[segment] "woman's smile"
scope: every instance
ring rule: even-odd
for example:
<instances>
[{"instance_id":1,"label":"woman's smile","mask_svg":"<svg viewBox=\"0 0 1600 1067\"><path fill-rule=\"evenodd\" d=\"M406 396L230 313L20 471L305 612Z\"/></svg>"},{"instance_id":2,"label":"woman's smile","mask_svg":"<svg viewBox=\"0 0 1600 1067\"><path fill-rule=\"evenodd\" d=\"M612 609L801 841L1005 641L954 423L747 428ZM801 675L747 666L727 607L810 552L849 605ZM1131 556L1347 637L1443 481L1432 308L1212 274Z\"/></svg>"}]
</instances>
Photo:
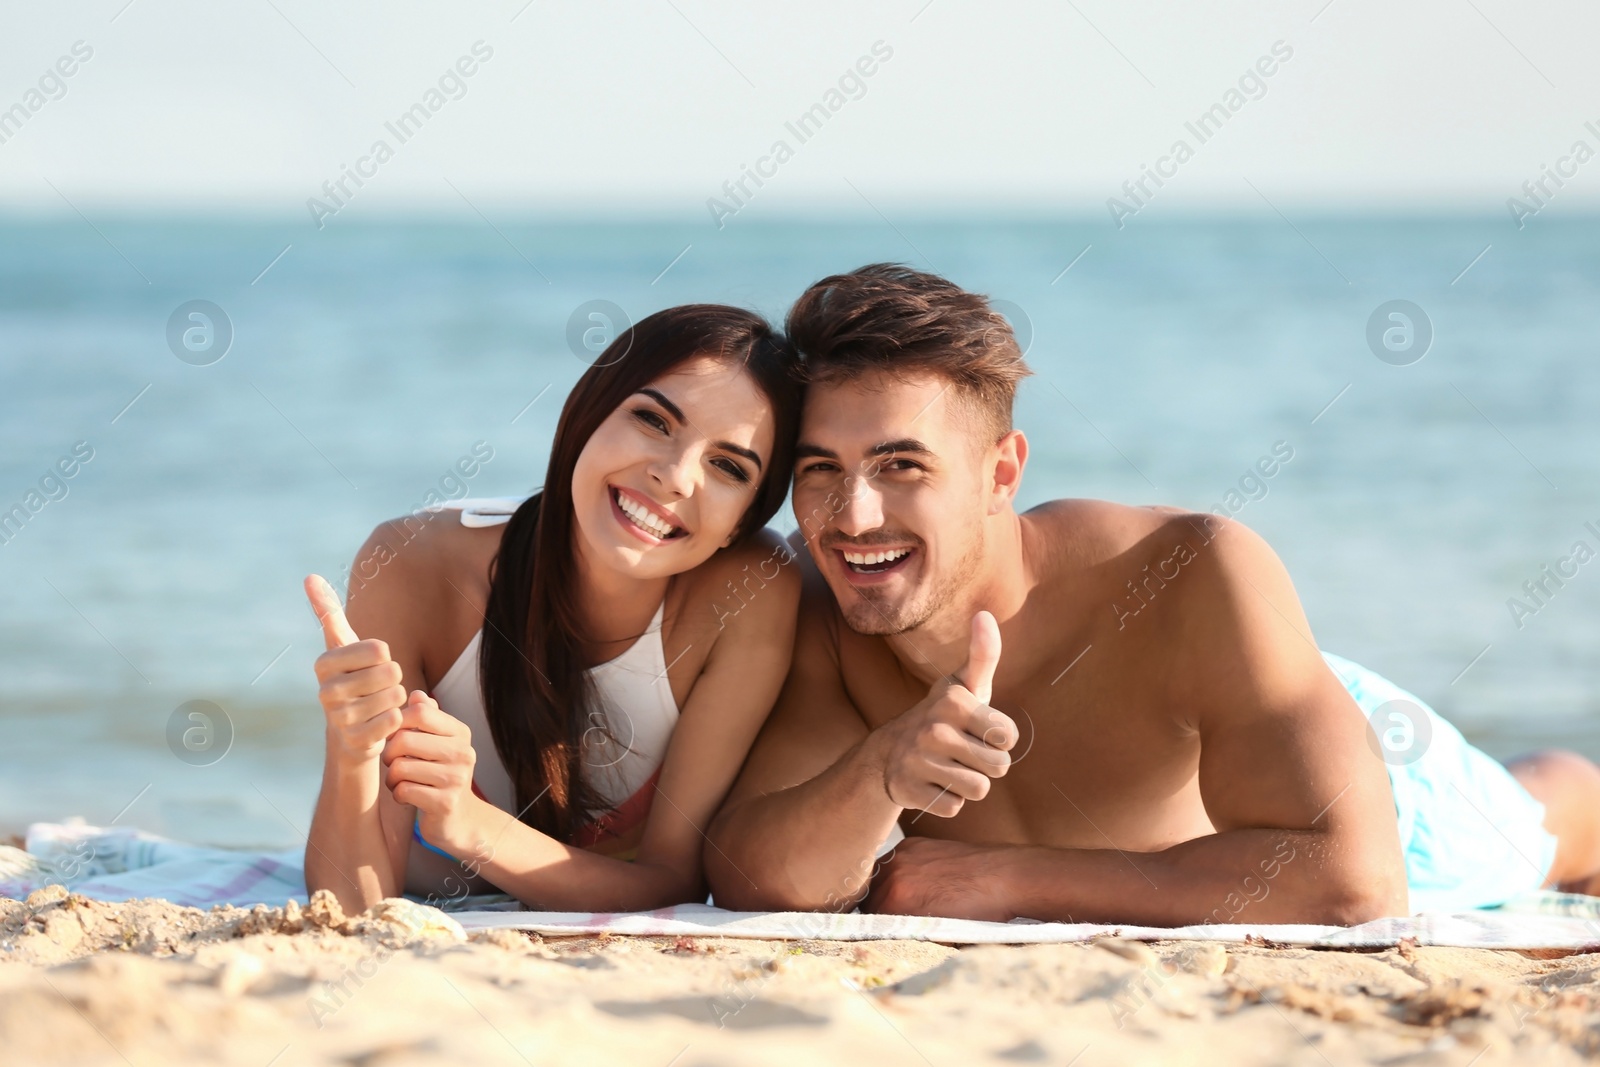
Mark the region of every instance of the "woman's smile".
<instances>
[{"instance_id":1,"label":"woman's smile","mask_svg":"<svg viewBox=\"0 0 1600 1067\"><path fill-rule=\"evenodd\" d=\"M613 485L608 487L614 516L623 527L636 537L650 545L658 545L670 540L681 539L688 536L689 530L674 521L674 517L638 493Z\"/></svg>"}]
</instances>

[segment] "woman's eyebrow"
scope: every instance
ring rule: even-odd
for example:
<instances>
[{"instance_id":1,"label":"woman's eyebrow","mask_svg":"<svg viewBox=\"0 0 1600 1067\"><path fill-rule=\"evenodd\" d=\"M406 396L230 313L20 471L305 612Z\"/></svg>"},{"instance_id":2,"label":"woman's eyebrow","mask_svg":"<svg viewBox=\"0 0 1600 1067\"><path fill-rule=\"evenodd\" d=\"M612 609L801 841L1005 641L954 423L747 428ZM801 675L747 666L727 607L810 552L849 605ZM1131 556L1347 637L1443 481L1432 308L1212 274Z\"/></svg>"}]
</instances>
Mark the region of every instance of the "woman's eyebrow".
<instances>
[{"instance_id":1,"label":"woman's eyebrow","mask_svg":"<svg viewBox=\"0 0 1600 1067\"><path fill-rule=\"evenodd\" d=\"M678 423L694 426L679 407L658 390L645 386L636 392L650 397L663 407ZM714 447L733 453L749 460L755 465L758 473L764 468L759 454L748 448L725 441L713 442Z\"/></svg>"},{"instance_id":2,"label":"woman's eyebrow","mask_svg":"<svg viewBox=\"0 0 1600 1067\"><path fill-rule=\"evenodd\" d=\"M650 397L662 406L677 421L681 424L687 423L688 421L681 409L663 394L654 388L646 387L637 390L637 392Z\"/></svg>"}]
</instances>

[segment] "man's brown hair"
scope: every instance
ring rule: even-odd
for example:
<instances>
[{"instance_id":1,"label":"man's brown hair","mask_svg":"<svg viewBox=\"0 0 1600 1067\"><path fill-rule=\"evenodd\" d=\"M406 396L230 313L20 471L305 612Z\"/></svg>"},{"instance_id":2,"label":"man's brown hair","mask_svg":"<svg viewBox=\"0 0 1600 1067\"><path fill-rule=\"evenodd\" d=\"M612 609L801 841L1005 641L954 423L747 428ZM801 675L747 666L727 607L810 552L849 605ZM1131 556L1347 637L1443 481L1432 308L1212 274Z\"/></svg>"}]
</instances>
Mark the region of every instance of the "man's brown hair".
<instances>
[{"instance_id":1,"label":"man's brown hair","mask_svg":"<svg viewBox=\"0 0 1600 1067\"><path fill-rule=\"evenodd\" d=\"M932 373L946 378L992 433L991 443L1010 431L1016 384L1030 373L1009 323L982 295L969 292L942 277L893 263L877 263L818 281L805 291L787 314L786 332L801 354L801 370L807 382L824 383L845 381L875 370L899 374Z\"/></svg>"}]
</instances>

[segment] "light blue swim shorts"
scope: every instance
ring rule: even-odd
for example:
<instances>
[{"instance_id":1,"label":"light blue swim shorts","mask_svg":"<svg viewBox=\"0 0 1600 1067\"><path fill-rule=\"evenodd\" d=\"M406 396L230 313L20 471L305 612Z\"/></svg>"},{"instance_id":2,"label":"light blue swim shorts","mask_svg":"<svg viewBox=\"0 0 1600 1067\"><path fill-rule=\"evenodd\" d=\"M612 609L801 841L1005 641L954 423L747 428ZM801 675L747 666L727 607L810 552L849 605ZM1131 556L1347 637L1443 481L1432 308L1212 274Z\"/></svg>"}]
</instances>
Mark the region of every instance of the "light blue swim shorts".
<instances>
[{"instance_id":1,"label":"light blue swim shorts","mask_svg":"<svg viewBox=\"0 0 1600 1067\"><path fill-rule=\"evenodd\" d=\"M1544 808L1500 763L1469 744L1460 732L1419 698L1354 662L1326 652L1322 656L1368 718L1388 771L1394 797L1412 912L1456 913L1500 904L1520 893L1540 888L1555 859L1556 838L1543 828Z\"/></svg>"}]
</instances>

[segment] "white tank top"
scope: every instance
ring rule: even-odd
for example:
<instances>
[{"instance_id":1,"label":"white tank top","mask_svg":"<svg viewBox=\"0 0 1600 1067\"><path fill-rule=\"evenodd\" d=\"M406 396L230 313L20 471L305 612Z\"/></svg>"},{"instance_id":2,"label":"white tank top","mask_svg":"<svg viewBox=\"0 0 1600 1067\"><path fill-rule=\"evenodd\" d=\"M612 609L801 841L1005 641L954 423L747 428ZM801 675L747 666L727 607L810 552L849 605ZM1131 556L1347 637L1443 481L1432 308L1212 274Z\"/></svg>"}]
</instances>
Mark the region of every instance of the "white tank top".
<instances>
[{"instance_id":1,"label":"white tank top","mask_svg":"<svg viewBox=\"0 0 1600 1067\"><path fill-rule=\"evenodd\" d=\"M662 637L663 601L643 635L622 654L589 670L597 703L583 737L582 760L587 781L611 811L590 813L595 820L580 830L573 843L582 847L624 835L647 818L668 745L679 715L667 675ZM517 814L516 792L490 734L481 693L479 666L481 628L431 692L441 709L468 725L477 757L473 790L500 809ZM477 498L445 504L442 508L459 508L462 525L476 527L505 524L523 498Z\"/></svg>"}]
</instances>

